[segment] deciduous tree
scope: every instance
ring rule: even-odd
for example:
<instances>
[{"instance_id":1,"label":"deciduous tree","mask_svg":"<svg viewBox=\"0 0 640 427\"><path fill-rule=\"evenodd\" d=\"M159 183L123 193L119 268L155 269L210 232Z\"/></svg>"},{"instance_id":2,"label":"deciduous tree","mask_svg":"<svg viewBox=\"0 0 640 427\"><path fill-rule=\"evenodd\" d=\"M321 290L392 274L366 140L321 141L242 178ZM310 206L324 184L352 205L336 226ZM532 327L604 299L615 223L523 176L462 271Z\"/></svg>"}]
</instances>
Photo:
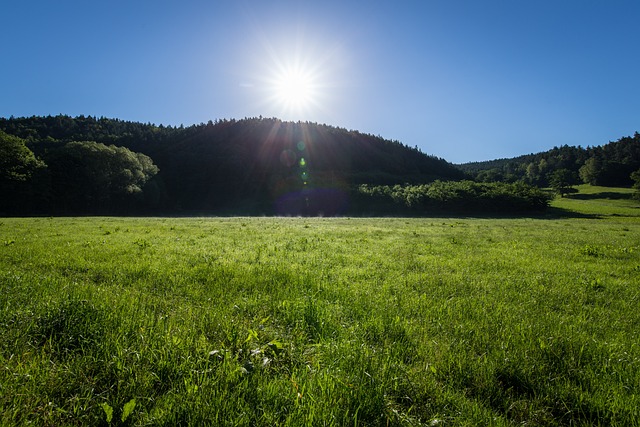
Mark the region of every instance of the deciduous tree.
<instances>
[{"instance_id":1,"label":"deciduous tree","mask_svg":"<svg viewBox=\"0 0 640 427\"><path fill-rule=\"evenodd\" d=\"M567 169L558 169L551 173L550 184L554 191L562 197L570 192L571 186L577 181L573 172Z\"/></svg>"},{"instance_id":2,"label":"deciduous tree","mask_svg":"<svg viewBox=\"0 0 640 427\"><path fill-rule=\"evenodd\" d=\"M126 203L126 199L133 194L141 193L145 183L159 171L149 157L140 153L133 152L126 148L88 141L68 143L51 154L48 160L51 170L51 177L55 200L58 210L69 211L81 210L94 213L99 212L117 210Z\"/></svg>"},{"instance_id":3,"label":"deciduous tree","mask_svg":"<svg viewBox=\"0 0 640 427\"><path fill-rule=\"evenodd\" d=\"M26 146L25 141L20 138L10 135L0 131L0 181L5 182L15 182L28 180L36 169L44 167L44 163L36 158L33 152Z\"/></svg>"},{"instance_id":4,"label":"deciduous tree","mask_svg":"<svg viewBox=\"0 0 640 427\"><path fill-rule=\"evenodd\" d=\"M633 187L637 191L634 193L634 197L636 200L640 200L640 169L638 169L631 174L630 177L634 182Z\"/></svg>"},{"instance_id":5,"label":"deciduous tree","mask_svg":"<svg viewBox=\"0 0 640 427\"><path fill-rule=\"evenodd\" d=\"M43 170L46 166L41 160L37 159L33 152L26 146L25 141L20 138L10 135L0 131L0 213L18 213L27 210L25 203L35 191L32 181L33 175L39 171Z\"/></svg>"}]
</instances>

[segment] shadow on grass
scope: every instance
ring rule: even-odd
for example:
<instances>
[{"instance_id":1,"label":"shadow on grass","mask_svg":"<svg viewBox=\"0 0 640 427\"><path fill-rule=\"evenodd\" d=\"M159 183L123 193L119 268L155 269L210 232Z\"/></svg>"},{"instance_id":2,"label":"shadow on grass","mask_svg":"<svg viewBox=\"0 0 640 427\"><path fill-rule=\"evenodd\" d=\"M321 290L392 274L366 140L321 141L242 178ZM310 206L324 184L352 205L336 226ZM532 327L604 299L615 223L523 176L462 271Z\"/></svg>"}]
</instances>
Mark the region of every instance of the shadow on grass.
<instances>
[{"instance_id":1,"label":"shadow on grass","mask_svg":"<svg viewBox=\"0 0 640 427\"><path fill-rule=\"evenodd\" d=\"M503 214L495 213L478 213L476 214L472 213L465 215L458 213L459 214L442 215L443 217L447 216L453 218L463 217L466 218L489 219L529 219L552 220L573 218L594 219L600 219L605 217L597 214L587 214L555 207L549 207L546 211L542 212L524 213L507 213Z\"/></svg>"},{"instance_id":2,"label":"shadow on grass","mask_svg":"<svg viewBox=\"0 0 640 427\"><path fill-rule=\"evenodd\" d=\"M575 211L554 207L549 207L545 210L541 211L521 212L523 211L509 212L484 211L462 210L440 210L420 212L413 211L391 212L384 212L352 213L346 216L357 218L453 218L462 219L466 218L487 219L545 219L552 220L566 218L600 219L606 217L607 215L581 213Z\"/></svg>"},{"instance_id":3,"label":"shadow on grass","mask_svg":"<svg viewBox=\"0 0 640 427\"><path fill-rule=\"evenodd\" d=\"M596 214L590 214L578 212L561 208L555 207L549 207L544 214L543 214L538 218L545 219L575 218L592 219L600 219L605 217L604 215Z\"/></svg>"},{"instance_id":4,"label":"shadow on grass","mask_svg":"<svg viewBox=\"0 0 640 427\"><path fill-rule=\"evenodd\" d=\"M598 193L593 193L587 194L583 193L575 194L569 194L565 196L566 198L582 200L606 199L613 200L626 200L634 198L632 193L608 192L600 192Z\"/></svg>"}]
</instances>

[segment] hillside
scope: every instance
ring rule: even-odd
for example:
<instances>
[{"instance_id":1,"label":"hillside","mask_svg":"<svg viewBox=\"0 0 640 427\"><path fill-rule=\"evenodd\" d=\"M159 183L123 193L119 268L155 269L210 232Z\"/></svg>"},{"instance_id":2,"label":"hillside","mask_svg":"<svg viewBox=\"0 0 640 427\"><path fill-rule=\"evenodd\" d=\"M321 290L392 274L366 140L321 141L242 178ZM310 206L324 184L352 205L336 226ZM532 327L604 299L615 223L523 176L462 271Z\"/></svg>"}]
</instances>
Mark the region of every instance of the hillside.
<instances>
[{"instance_id":1,"label":"hillside","mask_svg":"<svg viewBox=\"0 0 640 427\"><path fill-rule=\"evenodd\" d=\"M640 134L636 133L632 136L627 136L600 146L590 147L574 147L566 145L535 154L524 155L513 158L499 159L481 162L474 162L457 165L461 170L478 180L487 182L498 181L508 182L523 181L530 184L544 187L549 185L556 171L561 170L569 171L565 175L571 178L571 184L586 183L593 185L612 186L629 186L633 183L630 174L640 168Z\"/></svg>"},{"instance_id":2,"label":"hillside","mask_svg":"<svg viewBox=\"0 0 640 427\"><path fill-rule=\"evenodd\" d=\"M253 118L238 120L224 120L186 127L169 127L111 119L80 116L56 116L0 119L0 130L23 139L39 159L54 159L70 141L91 141L111 146L124 147L132 152L146 155L158 169L139 181L146 187L134 200L123 201L116 189L111 197L76 195L65 186L69 181L88 181L101 167L90 168L84 164L85 176L71 176L86 154L64 155L65 166L45 170L38 185L41 195L37 204L44 212L53 211L57 213L130 211L135 209L169 213L298 214L336 214L348 210L349 191L361 184L377 185L420 184L439 180L460 180L466 175L447 161L426 154L397 142L362 133L320 124L284 122L277 119ZM92 154L101 149L103 157L110 155L104 147L98 146L75 147ZM58 187L58 191L49 191L46 185ZM90 191L85 188L76 188L77 192ZM132 156L123 152L119 156Z\"/></svg>"}]
</instances>

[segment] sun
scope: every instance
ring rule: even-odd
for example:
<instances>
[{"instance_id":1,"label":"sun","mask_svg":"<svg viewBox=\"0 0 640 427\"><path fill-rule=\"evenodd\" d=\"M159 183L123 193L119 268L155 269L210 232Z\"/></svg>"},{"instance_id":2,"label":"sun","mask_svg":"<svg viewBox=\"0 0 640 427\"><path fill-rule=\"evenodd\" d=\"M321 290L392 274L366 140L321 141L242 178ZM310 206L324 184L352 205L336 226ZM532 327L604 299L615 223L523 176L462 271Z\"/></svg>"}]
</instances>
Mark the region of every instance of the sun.
<instances>
[{"instance_id":1,"label":"sun","mask_svg":"<svg viewBox=\"0 0 640 427\"><path fill-rule=\"evenodd\" d=\"M287 38L260 36L256 49L247 49L247 62L242 65L243 80L240 84L244 93L250 96L244 99L252 103L249 108L259 111L262 116L269 116L291 121L326 121L326 117L335 114L336 100L343 95L337 89L344 87L344 53L340 44L311 40L303 34L287 34Z\"/></svg>"},{"instance_id":2,"label":"sun","mask_svg":"<svg viewBox=\"0 0 640 427\"><path fill-rule=\"evenodd\" d=\"M298 67L283 67L273 76L273 98L285 111L298 113L309 109L318 101L318 81L311 71Z\"/></svg>"},{"instance_id":3,"label":"sun","mask_svg":"<svg viewBox=\"0 0 640 427\"><path fill-rule=\"evenodd\" d=\"M290 108L299 109L307 106L314 100L314 83L313 79L309 73L298 69L287 69L282 71L280 75L276 77L274 89L277 100L283 105Z\"/></svg>"}]
</instances>

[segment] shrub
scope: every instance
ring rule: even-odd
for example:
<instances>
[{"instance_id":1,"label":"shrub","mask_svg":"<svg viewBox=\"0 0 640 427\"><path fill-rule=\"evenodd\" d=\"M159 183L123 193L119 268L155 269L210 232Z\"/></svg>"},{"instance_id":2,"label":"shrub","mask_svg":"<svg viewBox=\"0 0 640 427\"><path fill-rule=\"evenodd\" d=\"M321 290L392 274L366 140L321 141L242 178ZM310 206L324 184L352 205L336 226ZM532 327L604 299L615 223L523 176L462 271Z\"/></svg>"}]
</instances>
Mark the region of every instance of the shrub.
<instances>
[{"instance_id":1,"label":"shrub","mask_svg":"<svg viewBox=\"0 0 640 427\"><path fill-rule=\"evenodd\" d=\"M360 198L369 199L360 202L377 213L385 212L422 214L435 211L478 213L494 212L507 213L519 213L533 211L543 211L548 207L551 197L539 189L520 182L514 183L478 183L471 181L436 181L430 184L395 186L379 186L375 187L363 185L358 188Z\"/></svg>"}]
</instances>

